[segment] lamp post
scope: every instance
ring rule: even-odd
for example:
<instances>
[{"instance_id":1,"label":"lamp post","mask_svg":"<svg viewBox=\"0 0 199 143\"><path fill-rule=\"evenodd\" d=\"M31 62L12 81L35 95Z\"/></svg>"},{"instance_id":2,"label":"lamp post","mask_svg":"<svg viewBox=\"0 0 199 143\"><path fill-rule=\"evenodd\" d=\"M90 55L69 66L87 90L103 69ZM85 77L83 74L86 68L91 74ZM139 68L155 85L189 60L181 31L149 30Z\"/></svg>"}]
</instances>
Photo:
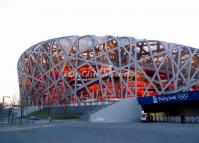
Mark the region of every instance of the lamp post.
<instances>
[{"instance_id":1,"label":"lamp post","mask_svg":"<svg viewBox=\"0 0 199 143\"><path fill-rule=\"evenodd\" d=\"M4 107L5 98L7 98L5 97L10 98L10 96L3 96L3 105Z\"/></svg>"}]
</instances>

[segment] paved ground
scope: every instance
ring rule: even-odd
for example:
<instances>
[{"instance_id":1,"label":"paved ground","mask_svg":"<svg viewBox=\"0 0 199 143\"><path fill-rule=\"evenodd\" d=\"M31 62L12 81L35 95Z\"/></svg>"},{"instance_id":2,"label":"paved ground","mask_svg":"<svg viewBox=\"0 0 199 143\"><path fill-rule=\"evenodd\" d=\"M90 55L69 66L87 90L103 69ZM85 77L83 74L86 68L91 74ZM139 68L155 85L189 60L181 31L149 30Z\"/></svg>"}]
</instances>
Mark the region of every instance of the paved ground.
<instances>
[{"instance_id":1,"label":"paved ground","mask_svg":"<svg viewBox=\"0 0 199 143\"><path fill-rule=\"evenodd\" d=\"M17 127L7 128L0 129L0 142L3 143L144 143L148 142L155 143L183 143L181 142L188 143L199 143L199 124L185 124L163 123L93 123L85 121L78 121L72 120L70 121L56 121L49 123L45 122L41 123L37 126L24 127L18 128Z\"/></svg>"}]
</instances>

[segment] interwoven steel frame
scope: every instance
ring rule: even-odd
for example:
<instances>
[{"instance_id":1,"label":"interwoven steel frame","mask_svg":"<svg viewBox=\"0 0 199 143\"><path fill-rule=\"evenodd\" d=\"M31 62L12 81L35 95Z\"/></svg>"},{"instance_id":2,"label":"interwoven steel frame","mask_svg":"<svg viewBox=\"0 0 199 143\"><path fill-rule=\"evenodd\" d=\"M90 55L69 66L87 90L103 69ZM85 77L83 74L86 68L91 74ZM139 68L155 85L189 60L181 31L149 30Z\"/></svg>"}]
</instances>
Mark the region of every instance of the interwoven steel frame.
<instances>
[{"instance_id":1,"label":"interwoven steel frame","mask_svg":"<svg viewBox=\"0 0 199 143\"><path fill-rule=\"evenodd\" d=\"M117 37L111 36L99 37L88 35L83 37L73 36L64 37L53 39L39 43L26 50L19 59L18 64L18 72L20 93L20 97L24 99L31 104L53 105L62 104L71 104L80 105L91 102L94 103L99 103L126 98L145 96L150 96L176 92L198 90L199 86L199 50L190 47L172 43L168 43L160 41L150 40L140 40L129 37Z\"/></svg>"}]
</instances>

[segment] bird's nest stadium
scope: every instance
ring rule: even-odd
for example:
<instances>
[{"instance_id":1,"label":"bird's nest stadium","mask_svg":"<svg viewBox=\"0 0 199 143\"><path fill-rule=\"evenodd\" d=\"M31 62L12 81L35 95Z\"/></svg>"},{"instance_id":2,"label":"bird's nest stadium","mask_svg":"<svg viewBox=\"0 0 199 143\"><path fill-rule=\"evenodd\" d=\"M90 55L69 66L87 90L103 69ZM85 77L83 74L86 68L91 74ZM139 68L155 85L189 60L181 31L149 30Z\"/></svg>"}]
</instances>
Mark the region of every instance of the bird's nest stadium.
<instances>
[{"instance_id":1,"label":"bird's nest stadium","mask_svg":"<svg viewBox=\"0 0 199 143\"><path fill-rule=\"evenodd\" d=\"M172 101L187 100L198 99L199 95L195 93L199 90L199 50L188 46L160 41L154 40L141 40L130 37L120 37L108 36L100 37L89 35L84 36L70 36L57 38L44 41L32 46L23 53L19 59L17 69L18 67L18 74L20 93L21 99L26 100L28 104L41 105L58 105L62 104L73 105L83 105L87 103L100 104L118 101L129 98L133 98L140 99L139 104L147 104L148 98L152 99L151 102L156 103L160 103ZM172 97L177 94L178 92L178 96Z\"/></svg>"}]
</instances>

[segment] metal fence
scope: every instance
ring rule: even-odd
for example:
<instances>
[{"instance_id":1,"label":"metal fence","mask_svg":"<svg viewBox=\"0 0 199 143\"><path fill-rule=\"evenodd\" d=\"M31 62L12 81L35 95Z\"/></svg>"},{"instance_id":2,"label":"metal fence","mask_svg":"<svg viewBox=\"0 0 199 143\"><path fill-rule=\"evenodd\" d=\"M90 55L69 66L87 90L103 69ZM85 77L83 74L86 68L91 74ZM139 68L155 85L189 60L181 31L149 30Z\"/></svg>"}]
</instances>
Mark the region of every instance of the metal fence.
<instances>
[{"instance_id":1,"label":"metal fence","mask_svg":"<svg viewBox=\"0 0 199 143\"><path fill-rule=\"evenodd\" d=\"M152 119L151 121L154 122L164 122L179 123L199 123L199 116L187 116L183 117L179 116L157 116L157 117Z\"/></svg>"}]
</instances>

